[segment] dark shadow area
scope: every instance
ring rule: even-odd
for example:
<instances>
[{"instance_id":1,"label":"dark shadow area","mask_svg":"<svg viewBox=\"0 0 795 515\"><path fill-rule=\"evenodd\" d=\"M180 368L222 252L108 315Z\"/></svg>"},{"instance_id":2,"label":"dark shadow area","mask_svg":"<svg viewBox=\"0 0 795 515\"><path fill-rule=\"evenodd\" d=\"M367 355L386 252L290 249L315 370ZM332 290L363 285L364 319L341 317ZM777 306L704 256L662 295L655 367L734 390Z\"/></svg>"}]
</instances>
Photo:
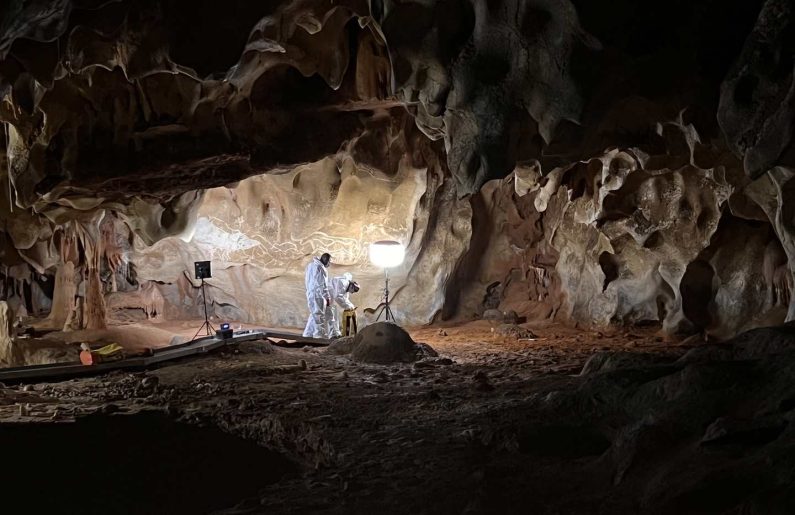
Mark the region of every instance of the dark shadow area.
<instances>
[{"instance_id":1,"label":"dark shadow area","mask_svg":"<svg viewBox=\"0 0 795 515\"><path fill-rule=\"evenodd\" d=\"M246 497L255 496L260 488L297 469L296 465L282 455L226 433L214 427L202 427L176 422L158 411L128 416L92 416L70 423L10 424L0 426L0 446L5 450L0 479L5 494L4 509L8 513L158 514L199 514L230 507Z\"/></svg>"},{"instance_id":2,"label":"dark shadow area","mask_svg":"<svg viewBox=\"0 0 795 515\"><path fill-rule=\"evenodd\" d=\"M458 314L462 287L469 282L471 277L476 277L491 239L490 230L491 215L481 194L471 196L470 201L472 208L472 235L469 248L459 261L456 268L454 279L448 287L445 296L445 300L441 315L441 320L447 320ZM499 307L500 299L498 293L484 309L495 309ZM495 292L499 293L499 282L488 287L487 298ZM465 317L471 313L464 313Z\"/></svg>"},{"instance_id":3,"label":"dark shadow area","mask_svg":"<svg viewBox=\"0 0 795 515\"><path fill-rule=\"evenodd\" d=\"M523 433L519 440L519 449L522 453L534 456L545 457L577 458L591 456L599 456L610 447L611 443L606 437L594 429L586 427L562 426L533 427Z\"/></svg>"},{"instance_id":4,"label":"dark shadow area","mask_svg":"<svg viewBox=\"0 0 795 515\"><path fill-rule=\"evenodd\" d=\"M619 266L614 255L605 251L600 254L598 261L601 268L605 276L603 284L603 293L607 288L610 283L619 277Z\"/></svg>"},{"instance_id":5,"label":"dark shadow area","mask_svg":"<svg viewBox=\"0 0 795 515\"><path fill-rule=\"evenodd\" d=\"M215 73L220 75L237 63L251 32L262 17L272 14L280 3L273 0L253 2L245 0L227 0L221 4L208 0L172 0L163 3L162 7L171 58L178 63L195 69L201 78Z\"/></svg>"},{"instance_id":6,"label":"dark shadow area","mask_svg":"<svg viewBox=\"0 0 795 515\"><path fill-rule=\"evenodd\" d=\"M765 445L775 440L783 433L787 426L787 421L780 421L772 425L753 428L743 431L733 432L705 443L702 445L711 448L730 445L739 446L758 446Z\"/></svg>"},{"instance_id":7,"label":"dark shadow area","mask_svg":"<svg viewBox=\"0 0 795 515\"><path fill-rule=\"evenodd\" d=\"M688 264L680 285L680 290L682 297L682 308L685 315L697 328L704 329L710 327L711 319L709 307L713 297L713 280L715 273L711 265L700 259Z\"/></svg>"}]
</instances>

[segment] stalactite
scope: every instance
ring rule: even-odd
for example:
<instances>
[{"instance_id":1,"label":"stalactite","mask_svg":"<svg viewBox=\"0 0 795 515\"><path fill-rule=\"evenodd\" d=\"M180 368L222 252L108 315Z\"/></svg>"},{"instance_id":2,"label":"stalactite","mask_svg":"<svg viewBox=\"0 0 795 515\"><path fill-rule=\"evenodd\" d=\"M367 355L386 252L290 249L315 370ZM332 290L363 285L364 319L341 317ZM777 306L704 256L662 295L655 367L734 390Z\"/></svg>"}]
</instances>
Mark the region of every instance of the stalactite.
<instances>
[{"instance_id":1,"label":"stalactite","mask_svg":"<svg viewBox=\"0 0 795 515\"><path fill-rule=\"evenodd\" d=\"M531 265L531 269L534 274L536 288L537 294L537 301L543 301L546 296L546 291L549 286L549 274L545 268Z\"/></svg>"},{"instance_id":2,"label":"stalactite","mask_svg":"<svg viewBox=\"0 0 795 515\"><path fill-rule=\"evenodd\" d=\"M141 309L145 314L148 319L163 320L165 311L165 299L154 282L148 282L139 286L138 291L118 292L108 294L106 298L106 306L109 311L125 309Z\"/></svg>"},{"instance_id":3,"label":"stalactite","mask_svg":"<svg viewBox=\"0 0 795 515\"><path fill-rule=\"evenodd\" d=\"M117 273L121 271L123 277L126 277L127 265L127 259L122 248L117 244L117 236L113 222L114 218L108 215L100 227L100 254L106 261L107 266L110 273L110 292L118 292Z\"/></svg>"},{"instance_id":4,"label":"stalactite","mask_svg":"<svg viewBox=\"0 0 795 515\"><path fill-rule=\"evenodd\" d=\"M44 313L48 312L51 307L51 302L42 289L38 282L35 280L31 282L31 305L32 311L31 315L35 317L41 316Z\"/></svg>"},{"instance_id":5,"label":"stalactite","mask_svg":"<svg viewBox=\"0 0 795 515\"><path fill-rule=\"evenodd\" d=\"M49 314L46 319L36 325L42 327L61 330L70 316L75 307L75 298L77 291L77 287L75 279L75 265L78 261L78 254L77 243L70 226L66 226L57 236L60 242L59 250L61 262L57 268L54 283L52 306Z\"/></svg>"},{"instance_id":6,"label":"stalactite","mask_svg":"<svg viewBox=\"0 0 795 515\"><path fill-rule=\"evenodd\" d=\"M75 306L75 297L77 288L75 282L75 268L73 262L67 261L58 266L56 271L53 298L52 307L49 315L40 325L44 327L53 328L59 330L63 328L64 324L69 317Z\"/></svg>"},{"instance_id":7,"label":"stalactite","mask_svg":"<svg viewBox=\"0 0 795 515\"><path fill-rule=\"evenodd\" d=\"M7 302L3 301L0 301L0 360L8 364L9 362L9 356L11 352L13 343L11 339L11 320L10 311Z\"/></svg>"},{"instance_id":8,"label":"stalactite","mask_svg":"<svg viewBox=\"0 0 795 515\"><path fill-rule=\"evenodd\" d=\"M101 281L99 275L99 270L95 268L88 271L88 285L86 289L84 320L84 327L87 329L102 329L106 328L106 311Z\"/></svg>"},{"instance_id":9,"label":"stalactite","mask_svg":"<svg viewBox=\"0 0 795 515\"><path fill-rule=\"evenodd\" d=\"M0 362L3 362L9 366L18 366L22 364L23 358L20 350L13 341L12 324L14 316L13 312L5 301L0 301Z\"/></svg>"},{"instance_id":10,"label":"stalactite","mask_svg":"<svg viewBox=\"0 0 795 515\"><path fill-rule=\"evenodd\" d=\"M74 308L72 309L63 326L63 331L76 331L83 328L83 305L84 307L83 297L77 297Z\"/></svg>"},{"instance_id":11,"label":"stalactite","mask_svg":"<svg viewBox=\"0 0 795 515\"><path fill-rule=\"evenodd\" d=\"M125 257L119 265L119 272L120 276L124 278L128 283L132 283L130 274L131 270L128 260Z\"/></svg>"},{"instance_id":12,"label":"stalactite","mask_svg":"<svg viewBox=\"0 0 795 515\"><path fill-rule=\"evenodd\" d=\"M100 276L100 270L103 257L103 239L100 235L98 223L93 221L89 224L76 225L76 234L84 250L87 281L85 291L85 295L83 307L83 328L88 329L106 329L106 311L103 288Z\"/></svg>"}]
</instances>

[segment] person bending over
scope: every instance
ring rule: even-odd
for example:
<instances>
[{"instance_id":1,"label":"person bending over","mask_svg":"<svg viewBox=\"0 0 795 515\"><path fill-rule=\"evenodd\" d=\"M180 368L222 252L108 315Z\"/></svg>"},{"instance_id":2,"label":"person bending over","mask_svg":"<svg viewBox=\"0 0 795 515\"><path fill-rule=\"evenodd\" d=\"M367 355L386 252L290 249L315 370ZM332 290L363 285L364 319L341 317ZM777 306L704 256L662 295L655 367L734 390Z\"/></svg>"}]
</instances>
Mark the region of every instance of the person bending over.
<instances>
[{"instance_id":1,"label":"person bending over","mask_svg":"<svg viewBox=\"0 0 795 515\"><path fill-rule=\"evenodd\" d=\"M335 304L330 311L330 316L328 324L329 329L328 338L337 338L341 336L340 327L340 319L337 306L341 307L344 310L354 310L355 306L350 300L350 294L358 292L359 288L358 284L352 280L352 274L346 273L342 275L332 278L330 282L329 289L332 301Z\"/></svg>"}]
</instances>

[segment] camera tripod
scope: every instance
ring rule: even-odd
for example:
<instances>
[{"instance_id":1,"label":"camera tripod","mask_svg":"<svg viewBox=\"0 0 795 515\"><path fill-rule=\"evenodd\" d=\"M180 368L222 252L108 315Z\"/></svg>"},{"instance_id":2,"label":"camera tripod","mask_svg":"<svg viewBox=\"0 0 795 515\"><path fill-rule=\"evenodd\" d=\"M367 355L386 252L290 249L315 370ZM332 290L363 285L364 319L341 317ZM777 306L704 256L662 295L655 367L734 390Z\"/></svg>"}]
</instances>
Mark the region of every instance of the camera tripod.
<instances>
[{"instance_id":1,"label":"camera tripod","mask_svg":"<svg viewBox=\"0 0 795 515\"><path fill-rule=\"evenodd\" d=\"M205 282L203 276L201 279L201 286L205 319L204 321L197 331L193 338L194 341L202 330L202 329L206 328L206 335L209 336L215 332L215 328L210 324L207 309L207 303L205 286Z\"/></svg>"}]
</instances>

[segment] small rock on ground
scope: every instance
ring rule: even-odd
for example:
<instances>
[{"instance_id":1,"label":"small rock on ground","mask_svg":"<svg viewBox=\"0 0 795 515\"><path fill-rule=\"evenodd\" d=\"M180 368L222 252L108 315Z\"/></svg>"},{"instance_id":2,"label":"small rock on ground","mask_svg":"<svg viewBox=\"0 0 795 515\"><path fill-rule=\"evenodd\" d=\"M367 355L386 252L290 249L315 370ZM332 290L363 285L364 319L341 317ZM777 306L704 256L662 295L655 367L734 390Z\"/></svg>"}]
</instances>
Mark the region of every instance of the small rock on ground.
<instances>
[{"instance_id":1,"label":"small rock on ground","mask_svg":"<svg viewBox=\"0 0 795 515\"><path fill-rule=\"evenodd\" d=\"M497 328L497 332L502 335L516 338L517 339L534 338L538 337L530 330L514 324L502 324Z\"/></svg>"}]
</instances>

